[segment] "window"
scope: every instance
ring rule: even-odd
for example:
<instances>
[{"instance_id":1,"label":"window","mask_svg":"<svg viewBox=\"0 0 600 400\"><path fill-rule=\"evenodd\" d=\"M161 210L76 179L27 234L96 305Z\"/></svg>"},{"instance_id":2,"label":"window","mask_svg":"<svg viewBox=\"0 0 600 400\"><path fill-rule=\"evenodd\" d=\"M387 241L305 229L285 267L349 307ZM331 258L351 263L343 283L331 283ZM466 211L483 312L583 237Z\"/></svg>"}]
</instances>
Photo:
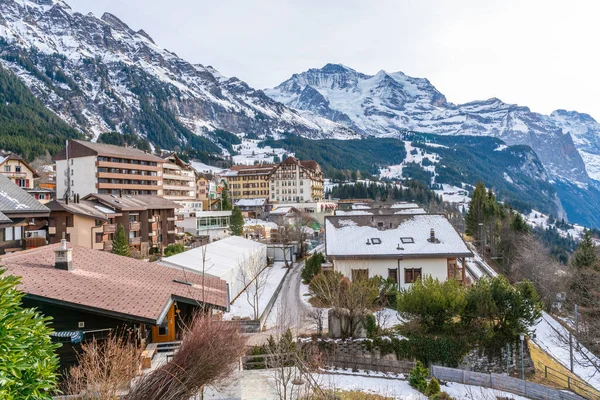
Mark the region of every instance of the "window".
<instances>
[{"instance_id":1,"label":"window","mask_svg":"<svg viewBox=\"0 0 600 400\"><path fill-rule=\"evenodd\" d=\"M401 237L400 239L403 244L412 244L414 243L414 239L411 237Z\"/></svg>"},{"instance_id":2,"label":"window","mask_svg":"<svg viewBox=\"0 0 600 400\"><path fill-rule=\"evenodd\" d=\"M377 223L378 229L382 229L384 224L382 223L384 222L379 222Z\"/></svg>"},{"instance_id":3,"label":"window","mask_svg":"<svg viewBox=\"0 0 600 400\"><path fill-rule=\"evenodd\" d=\"M353 269L351 270L352 276L352 281L366 280L369 276L368 269Z\"/></svg>"},{"instance_id":4,"label":"window","mask_svg":"<svg viewBox=\"0 0 600 400\"><path fill-rule=\"evenodd\" d=\"M11 168L10 165L5 165L4 169L6 173L7 172L11 172Z\"/></svg>"},{"instance_id":5,"label":"window","mask_svg":"<svg viewBox=\"0 0 600 400\"><path fill-rule=\"evenodd\" d=\"M95 243L102 243L103 233L99 232L97 232L95 236Z\"/></svg>"},{"instance_id":6,"label":"window","mask_svg":"<svg viewBox=\"0 0 600 400\"><path fill-rule=\"evenodd\" d=\"M9 227L5 228L5 241L10 241L14 240L13 232L13 228L12 227Z\"/></svg>"},{"instance_id":7,"label":"window","mask_svg":"<svg viewBox=\"0 0 600 400\"><path fill-rule=\"evenodd\" d=\"M20 226L15 226L14 229L14 240L21 240L22 236L22 227Z\"/></svg>"},{"instance_id":8,"label":"window","mask_svg":"<svg viewBox=\"0 0 600 400\"><path fill-rule=\"evenodd\" d=\"M44 194L39 194L39 200L44 200L46 199L46 195Z\"/></svg>"},{"instance_id":9,"label":"window","mask_svg":"<svg viewBox=\"0 0 600 400\"><path fill-rule=\"evenodd\" d=\"M371 242L373 245L377 245L381 244L381 239L379 238L371 238Z\"/></svg>"},{"instance_id":10,"label":"window","mask_svg":"<svg viewBox=\"0 0 600 400\"><path fill-rule=\"evenodd\" d=\"M422 275L422 269L420 268L405 268L404 271L404 282L407 283L413 283L420 279Z\"/></svg>"},{"instance_id":11,"label":"window","mask_svg":"<svg viewBox=\"0 0 600 400\"><path fill-rule=\"evenodd\" d=\"M19 165L15 166L15 172L21 172L21 167L22 166Z\"/></svg>"},{"instance_id":12,"label":"window","mask_svg":"<svg viewBox=\"0 0 600 400\"><path fill-rule=\"evenodd\" d=\"M398 269L396 268L388 268L388 279L390 279L395 283L397 284L398 282L398 273L397 275Z\"/></svg>"}]
</instances>

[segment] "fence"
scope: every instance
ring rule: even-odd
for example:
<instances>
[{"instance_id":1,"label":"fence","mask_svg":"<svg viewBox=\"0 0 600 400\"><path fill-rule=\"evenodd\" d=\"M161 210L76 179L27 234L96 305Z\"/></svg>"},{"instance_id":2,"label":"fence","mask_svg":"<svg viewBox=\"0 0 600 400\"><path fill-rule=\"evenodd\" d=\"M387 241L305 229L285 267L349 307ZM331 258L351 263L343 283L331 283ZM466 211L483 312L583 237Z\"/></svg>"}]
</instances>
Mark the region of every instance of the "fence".
<instances>
[{"instance_id":1,"label":"fence","mask_svg":"<svg viewBox=\"0 0 600 400\"><path fill-rule=\"evenodd\" d=\"M545 379L559 385L580 395L588 399L600 400L600 394L588 384L581 380L572 377L561 372L538 361L536 365L536 369L543 373Z\"/></svg>"},{"instance_id":2,"label":"fence","mask_svg":"<svg viewBox=\"0 0 600 400\"><path fill-rule=\"evenodd\" d=\"M498 374L487 374L437 366L431 366L431 375L439 380L454 382L470 385L480 386L524 396L536 400L582 400L583 398L574 393L555 389L531 382ZM589 399L595 399L595 397L585 397Z\"/></svg>"}]
</instances>

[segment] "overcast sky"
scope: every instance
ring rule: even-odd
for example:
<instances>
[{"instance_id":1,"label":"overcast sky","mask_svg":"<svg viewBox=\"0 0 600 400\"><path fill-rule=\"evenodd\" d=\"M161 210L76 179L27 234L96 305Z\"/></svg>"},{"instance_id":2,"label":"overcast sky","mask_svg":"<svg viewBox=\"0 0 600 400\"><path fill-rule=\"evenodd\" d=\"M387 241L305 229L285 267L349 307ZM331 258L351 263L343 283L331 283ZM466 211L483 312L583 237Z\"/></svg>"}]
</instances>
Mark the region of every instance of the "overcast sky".
<instances>
[{"instance_id":1,"label":"overcast sky","mask_svg":"<svg viewBox=\"0 0 600 400\"><path fill-rule=\"evenodd\" d=\"M256 88L274 87L297 72L331 63L341 63L364 73L373 74L382 69L389 72L402 71L411 76L428 78L451 102L457 103L497 97L506 102L529 106L534 111L548 113L559 108L587 112L600 121L600 80L599 75L600 1L508 0L294 0L66 0L76 11L92 12L99 17L106 11L114 14L135 30L144 29L159 46L169 49L190 62L213 66L227 76L236 76Z\"/></svg>"}]
</instances>

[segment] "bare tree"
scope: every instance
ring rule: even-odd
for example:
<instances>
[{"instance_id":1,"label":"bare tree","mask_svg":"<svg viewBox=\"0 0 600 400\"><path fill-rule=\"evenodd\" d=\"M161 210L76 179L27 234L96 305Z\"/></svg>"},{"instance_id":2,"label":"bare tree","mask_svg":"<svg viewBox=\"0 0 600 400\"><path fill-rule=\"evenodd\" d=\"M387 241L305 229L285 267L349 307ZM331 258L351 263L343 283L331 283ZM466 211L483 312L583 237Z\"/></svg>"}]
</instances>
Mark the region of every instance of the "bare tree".
<instances>
[{"instance_id":1,"label":"bare tree","mask_svg":"<svg viewBox=\"0 0 600 400\"><path fill-rule=\"evenodd\" d=\"M285 264L286 268L290 266L289 259L291 254L292 248L292 244L301 240L301 230L298 224L293 223L289 223L284 221L284 222L278 225L276 237L277 242L282 246L282 250ZM302 241L298 244L302 245Z\"/></svg>"},{"instance_id":2,"label":"bare tree","mask_svg":"<svg viewBox=\"0 0 600 400\"><path fill-rule=\"evenodd\" d=\"M100 400L110 400L115 398L120 391L126 391L132 380L139 372L141 349L131 337L112 334L106 340L98 341L94 338L91 342L82 344L82 350L77 356L77 365L70 368L63 385L63 391L68 394L94 398Z\"/></svg>"},{"instance_id":3,"label":"bare tree","mask_svg":"<svg viewBox=\"0 0 600 400\"><path fill-rule=\"evenodd\" d=\"M251 255L238 264L240 276L243 282L245 295L247 300L253 311L253 319L257 320L260 316L260 300L264 292L266 285L269 282L270 268L267 267L265 259L261 253Z\"/></svg>"},{"instance_id":4,"label":"bare tree","mask_svg":"<svg viewBox=\"0 0 600 400\"><path fill-rule=\"evenodd\" d=\"M216 321L207 316L197 314L184 334L180 349L174 355L172 360L139 380L124 400L186 400L200 392L204 385L217 385L224 382L235 370L245 349L245 340L235 325L222 321Z\"/></svg>"}]
</instances>

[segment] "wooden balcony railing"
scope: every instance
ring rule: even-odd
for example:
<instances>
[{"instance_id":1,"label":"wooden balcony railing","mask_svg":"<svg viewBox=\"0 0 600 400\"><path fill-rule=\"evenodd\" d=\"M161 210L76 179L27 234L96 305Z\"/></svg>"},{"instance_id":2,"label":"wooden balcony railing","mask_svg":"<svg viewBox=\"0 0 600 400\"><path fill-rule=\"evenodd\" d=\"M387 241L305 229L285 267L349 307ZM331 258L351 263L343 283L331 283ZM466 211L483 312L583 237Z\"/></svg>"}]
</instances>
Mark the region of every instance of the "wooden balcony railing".
<instances>
[{"instance_id":1,"label":"wooden balcony railing","mask_svg":"<svg viewBox=\"0 0 600 400\"><path fill-rule=\"evenodd\" d=\"M132 231L139 231L141 227L141 226L140 222L130 222L130 225L129 230Z\"/></svg>"},{"instance_id":2,"label":"wooden balcony railing","mask_svg":"<svg viewBox=\"0 0 600 400\"><path fill-rule=\"evenodd\" d=\"M141 237L134 237L129 239L129 244L132 245L140 245L141 243Z\"/></svg>"},{"instance_id":3,"label":"wooden balcony railing","mask_svg":"<svg viewBox=\"0 0 600 400\"><path fill-rule=\"evenodd\" d=\"M116 231L116 225L114 224L106 224L104 225L103 226L103 233L107 234L111 233L115 233Z\"/></svg>"}]
</instances>

